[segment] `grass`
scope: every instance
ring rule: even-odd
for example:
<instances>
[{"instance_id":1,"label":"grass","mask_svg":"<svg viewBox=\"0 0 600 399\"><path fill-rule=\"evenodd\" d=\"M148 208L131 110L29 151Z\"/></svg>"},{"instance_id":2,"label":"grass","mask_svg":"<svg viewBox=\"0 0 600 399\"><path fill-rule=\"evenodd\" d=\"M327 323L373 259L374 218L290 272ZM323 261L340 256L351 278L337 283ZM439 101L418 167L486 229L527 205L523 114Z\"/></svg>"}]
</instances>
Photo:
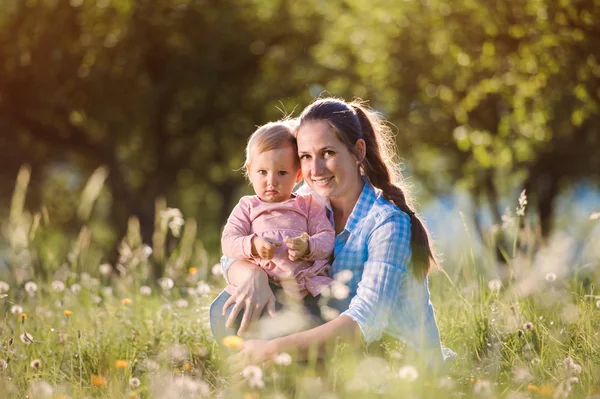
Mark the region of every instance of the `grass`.
<instances>
[{"instance_id":1,"label":"grass","mask_svg":"<svg viewBox=\"0 0 600 399\"><path fill-rule=\"evenodd\" d=\"M471 252L451 262L455 266L431 275L430 288L443 343L459 354L443 374L433 375L411 361L400 343L389 344L382 353L366 355L343 342L335 346L326 362L290 362L286 355L264 368L249 368L241 375L230 375L210 333L207 317L208 306L222 284L220 276L212 274L206 251L191 236L196 227L192 221L183 221L180 214L158 201L156 230L152 248L141 243L138 222L132 218L126 238L119 244L117 265L107 267L83 219L81 232L63 252L49 243L51 225L42 214L29 214L22 205L28 179L21 174L8 221L2 227L8 243L6 257L8 268L0 269L0 398L157 398L234 397L245 398L274 397L299 398L318 397L339 398L388 397L392 398L485 397L519 398L540 397L583 397L600 395L600 299L594 267L576 268L564 262L563 247L549 245L523 255L515 248L508 258L510 271L505 281L481 277L493 270ZM81 201L90 207L94 198ZM160 280L153 278L157 271L164 277ZM40 252L54 249L53 256ZM599 264L600 256L596 256L594 266Z\"/></svg>"}]
</instances>

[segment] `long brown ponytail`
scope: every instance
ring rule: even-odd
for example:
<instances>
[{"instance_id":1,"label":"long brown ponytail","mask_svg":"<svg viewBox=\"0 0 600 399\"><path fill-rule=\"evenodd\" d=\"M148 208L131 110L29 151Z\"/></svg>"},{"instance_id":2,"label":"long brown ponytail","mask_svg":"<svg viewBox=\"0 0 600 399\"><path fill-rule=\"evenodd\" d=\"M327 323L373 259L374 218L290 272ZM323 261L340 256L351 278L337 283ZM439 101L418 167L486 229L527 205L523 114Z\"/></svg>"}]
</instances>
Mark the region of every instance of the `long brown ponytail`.
<instances>
[{"instance_id":1,"label":"long brown ponytail","mask_svg":"<svg viewBox=\"0 0 600 399\"><path fill-rule=\"evenodd\" d=\"M396 153L395 141L391 131L379 115L367 108L360 102L347 103L341 100L333 98L325 98L316 101L304 110L299 119L299 125L311 121L325 121L333 128L341 142L345 144L350 151L354 152L354 146L359 139L364 139L366 146L366 154L362 164L363 173L372 185L381 190L385 198L410 216L411 224L411 241L413 274L419 278L424 278L429 272L431 268L439 266L429 233L424 224L414 210L414 203L403 180L395 159Z\"/></svg>"}]
</instances>

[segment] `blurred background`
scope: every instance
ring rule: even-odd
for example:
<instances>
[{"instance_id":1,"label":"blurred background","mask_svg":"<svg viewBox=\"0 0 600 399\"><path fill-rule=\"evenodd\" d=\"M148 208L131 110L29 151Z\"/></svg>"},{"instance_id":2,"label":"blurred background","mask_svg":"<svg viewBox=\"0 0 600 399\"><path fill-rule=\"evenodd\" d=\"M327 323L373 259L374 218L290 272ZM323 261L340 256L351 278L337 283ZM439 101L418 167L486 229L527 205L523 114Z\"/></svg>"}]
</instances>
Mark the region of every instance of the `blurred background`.
<instances>
[{"instance_id":1,"label":"blurred background","mask_svg":"<svg viewBox=\"0 0 600 399\"><path fill-rule=\"evenodd\" d=\"M598 262L598 223L593 223L600 208L600 0L444 0L301 0L3 0L0 4L0 214L5 238L10 236L9 219L20 167L29 166L20 176L29 182L20 193L33 221L46 220L42 247L52 248L52 257L40 249L36 255L42 263L64 258L71 249L69 242L86 226L86 237L103 255L102 261L115 262L120 255L116 248L136 215L142 240L151 245L155 230L157 209L176 208L197 227L193 231L215 262L218 258L221 227L240 196L252 192L240 171L246 139L256 126L291 113L295 117L316 97L330 95L348 99L363 98L393 124L401 162L448 267L473 251L497 263L513 245L512 238L493 227L516 223L533 237L536 244L566 242L572 263ZM8 239L0 239L0 264L10 264ZM527 200L525 217L515 215L523 189Z\"/></svg>"}]
</instances>

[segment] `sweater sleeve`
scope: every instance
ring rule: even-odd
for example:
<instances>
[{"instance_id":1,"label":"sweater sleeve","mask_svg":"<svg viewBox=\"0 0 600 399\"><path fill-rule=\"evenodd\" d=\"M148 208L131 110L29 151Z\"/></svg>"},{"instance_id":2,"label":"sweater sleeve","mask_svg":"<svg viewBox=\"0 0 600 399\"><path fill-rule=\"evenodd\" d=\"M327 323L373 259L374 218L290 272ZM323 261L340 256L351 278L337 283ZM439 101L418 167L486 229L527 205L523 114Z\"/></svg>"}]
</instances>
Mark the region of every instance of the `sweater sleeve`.
<instances>
[{"instance_id":1,"label":"sweater sleeve","mask_svg":"<svg viewBox=\"0 0 600 399\"><path fill-rule=\"evenodd\" d=\"M250 202L249 197L243 197L233 210L228 219L224 228L221 241L222 251L225 257L236 259L243 259L252 258L251 245L251 240L255 235L252 231L252 225L250 217Z\"/></svg>"}]
</instances>

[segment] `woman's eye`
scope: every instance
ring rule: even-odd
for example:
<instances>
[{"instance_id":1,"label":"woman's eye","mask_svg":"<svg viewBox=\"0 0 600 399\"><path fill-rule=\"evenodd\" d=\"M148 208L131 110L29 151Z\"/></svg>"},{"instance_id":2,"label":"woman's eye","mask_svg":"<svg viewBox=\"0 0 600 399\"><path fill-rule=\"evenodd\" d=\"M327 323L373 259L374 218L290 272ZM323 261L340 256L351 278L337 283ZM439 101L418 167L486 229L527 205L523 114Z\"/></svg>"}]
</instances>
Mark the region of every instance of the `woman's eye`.
<instances>
[{"instance_id":1,"label":"woman's eye","mask_svg":"<svg viewBox=\"0 0 600 399\"><path fill-rule=\"evenodd\" d=\"M334 151L329 151L331 150L327 151L326 151L323 153L324 157L330 157L334 155L335 154Z\"/></svg>"},{"instance_id":2,"label":"woman's eye","mask_svg":"<svg viewBox=\"0 0 600 399\"><path fill-rule=\"evenodd\" d=\"M304 154L300 156L300 160L305 160L310 158L310 156L306 154Z\"/></svg>"}]
</instances>

